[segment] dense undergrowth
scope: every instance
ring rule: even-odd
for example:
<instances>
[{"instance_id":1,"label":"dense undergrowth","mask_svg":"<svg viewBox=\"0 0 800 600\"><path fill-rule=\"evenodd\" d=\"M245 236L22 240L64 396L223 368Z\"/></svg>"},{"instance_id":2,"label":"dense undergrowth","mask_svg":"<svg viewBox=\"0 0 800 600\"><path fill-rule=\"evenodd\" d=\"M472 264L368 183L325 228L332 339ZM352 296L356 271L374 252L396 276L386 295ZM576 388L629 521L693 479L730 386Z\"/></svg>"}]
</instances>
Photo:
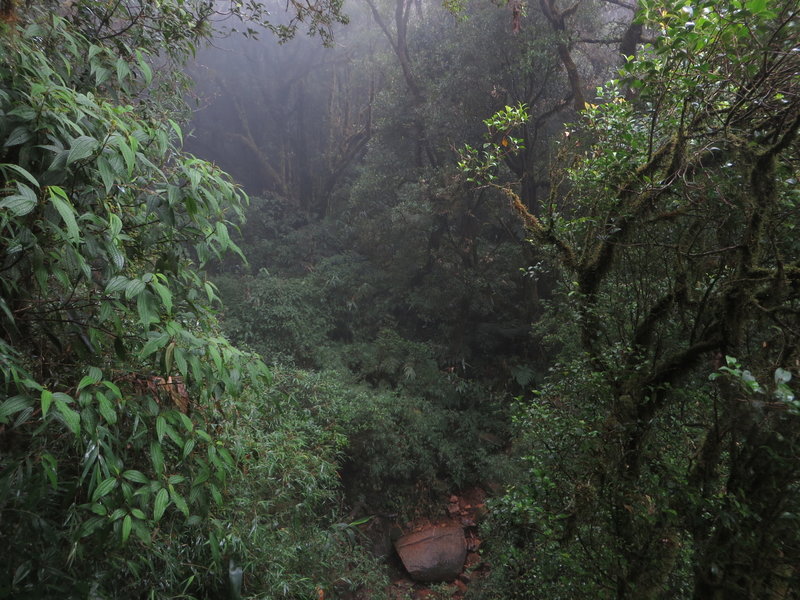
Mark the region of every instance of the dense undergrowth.
<instances>
[{"instance_id":1,"label":"dense undergrowth","mask_svg":"<svg viewBox=\"0 0 800 600\"><path fill-rule=\"evenodd\" d=\"M639 3L508 4L511 15L480 3L369 3L333 55L300 44L291 70L271 45L251 46L250 70L233 68L228 51L211 56L200 89L227 90L206 123L194 121L209 158L222 164L246 147L252 200L218 167L183 151L187 73L186 64L226 15L263 19L263 4L184 2L0 2L0 352L0 598L386 598L386 565L370 552L360 527L375 514L401 522L442 514L442 497L471 485L497 490L481 534L488 577L471 584L466 598L791 599L800 574L800 449L796 382L800 296L797 233L799 100L797 2L644 0ZM332 23L343 22L341 3L291 4L329 42ZM257 26L286 38L298 21ZM624 62L603 41L620 41Z\"/></svg>"},{"instance_id":2,"label":"dense undergrowth","mask_svg":"<svg viewBox=\"0 0 800 600\"><path fill-rule=\"evenodd\" d=\"M229 236L247 198L219 169L180 150L180 83L182 63L206 34L207 5L142 5L138 16L114 14L121 5L99 7L79 2L55 15L45 3L6 13L0 28L0 171L3 176L0 227L2 238L0 367L3 375L0 411L0 537L4 546L0 563L0 597L162 598L205 597L257 593L280 597L308 597L320 589L370 587L379 595L383 585L369 558L353 544L353 529L345 522L339 474L346 439L343 432L307 416L312 407L268 384L270 373L258 356L236 350L222 335L215 318L218 292L202 271L208 259L237 248ZM246 572L243 590L236 589L238 568Z\"/></svg>"}]
</instances>

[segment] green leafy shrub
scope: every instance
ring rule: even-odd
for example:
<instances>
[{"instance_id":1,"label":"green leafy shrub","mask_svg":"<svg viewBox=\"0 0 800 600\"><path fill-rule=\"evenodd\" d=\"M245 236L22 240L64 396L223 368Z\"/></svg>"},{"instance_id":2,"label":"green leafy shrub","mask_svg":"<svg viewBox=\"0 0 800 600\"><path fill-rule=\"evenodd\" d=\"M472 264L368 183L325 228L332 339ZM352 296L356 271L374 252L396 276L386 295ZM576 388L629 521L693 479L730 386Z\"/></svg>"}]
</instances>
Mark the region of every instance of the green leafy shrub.
<instances>
[{"instance_id":1,"label":"green leafy shrub","mask_svg":"<svg viewBox=\"0 0 800 600\"><path fill-rule=\"evenodd\" d=\"M216 279L226 306L224 321L225 331L235 343L250 346L271 362L294 362L303 366L317 366L320 361L320 353L330 341L329 336L334 327L330 314L320 306L319 290L304 278L285 278L271 275L265 269L254 276L221 276Z\"/></svg>"},{"instance_id":2,"label":"green leafy shrub","mask_svg":"<svg viewBox=\"0 0 800 600\"><path fill-rule=\"evenodd\" d=\"M391 390L381 390L353 381L352 377L335 372L308 372L277 369L275 382L278 389L293 397L321 423L328 423L347 443L342 449L342 475L353 504L365 503L367 510L401 511L410 515L417 500L425 507L432 501L439 502L442 494L464 486L480 482L503 481L505 456L498 451L496 432L502 432L502 414L468 412L442 408L437 402Z\"/></svg>"},{"instance_id":3,"label":"green leafy shrub","mask_svg":"<svg viewBox=\"0 0 800 600\"><path fill-rule=\"evenodd\" d=\"M611 83L560 140L558 169L564 178L541 211L530 212L510 187L505 189L536 244L549 248L561 274L558 297L543 329L559 355L538 395L521 405L517 415L519 449L529 469L497 504L488 544L497 568L480 598L746 598L786 596L798 577L798 425L791 382L797 365L798 299L795 268L797 215L794 194L785 183L796 184L798 119L797 56L796 2L672 2L643 2L638 23L660 33L650 48L624 65L622 80Z\"/></svg>"},{"instance_id":4,"label":"green leafy shrub","mask_svg":"<svg viewBox=\"0 0 800 600\"><path fill-rule=\"evenodd\" d=\"M0 561L0 589L4 595L39 597L55 595L170 596L203 590L213 573L207 519L223 502L223 491L235 462L227 449L218 443L219 399L239 392L246 378L258 379L268 375L262 361L234 349L220 334L214 317L215 289L198 270L211 257L236 248L228 236L229 218L239 218L244 196L221 171L176 149L180 128L135 99L145 95L153 77L144 52L120 52L123 42L89 41L70 21L33 11L19 29L0 29L0 253L0 366L2 370L0 504L5 550ZM174 58L189 51L186 36L173 40Z\"/></svg>"},{"instance_id":5,"label":"green leafy shrub","mask_svg":"<svg viewBox=\"0 0 800 600\"><path fill-rule=\"evenodd\" d=\"M327 420L328 413L311 410L302 394L290 392L283 374L277 372L275 386L258 394L247 394L230 407L231 417L224 426L219 438L232 450L239 468L228 486L226 507L214 521L220 559L233 559L244 571L243 595L276 598L310 598L323 589L328 597L368 589L371 598L381 599L387 583L374 559L359 545L360 535L355 526L345 521L339 472L348 439Z\"/></svg>"}]
</instances>

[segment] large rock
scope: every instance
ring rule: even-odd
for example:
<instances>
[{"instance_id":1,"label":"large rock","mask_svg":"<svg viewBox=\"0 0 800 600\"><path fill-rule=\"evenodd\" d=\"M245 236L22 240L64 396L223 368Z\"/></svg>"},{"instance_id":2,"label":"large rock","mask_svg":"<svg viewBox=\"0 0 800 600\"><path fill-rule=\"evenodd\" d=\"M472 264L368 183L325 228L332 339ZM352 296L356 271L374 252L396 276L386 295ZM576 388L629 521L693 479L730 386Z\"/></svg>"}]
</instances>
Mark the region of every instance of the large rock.
<instances>
[{"instance_id":1,"label":"large rock","mask_svg":"<svg viewBox=\"0 0 800 600\"><path fill-rule=\"evenodd\" d=\"M424 582L448 581L456 578L463 568L467 550L463 529L459 526L429 526L422 530L400 537L395 543L395 547L407 571L414 580Z\"/></svg>"}]
</instances>

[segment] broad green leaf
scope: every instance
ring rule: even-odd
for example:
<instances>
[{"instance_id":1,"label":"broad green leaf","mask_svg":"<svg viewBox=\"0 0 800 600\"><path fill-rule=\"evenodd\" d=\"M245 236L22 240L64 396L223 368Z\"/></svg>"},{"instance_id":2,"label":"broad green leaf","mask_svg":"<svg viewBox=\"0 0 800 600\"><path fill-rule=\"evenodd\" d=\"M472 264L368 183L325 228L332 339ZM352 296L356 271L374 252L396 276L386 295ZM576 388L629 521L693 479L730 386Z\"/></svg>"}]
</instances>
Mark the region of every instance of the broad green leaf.
<instances>
[{"instance_id":1,"label":"broad green leaf","mask_svg":"<svg viewBox=\"0 0 800 600\"><path fill-rule=\"evenodd\" d=\"M73 140L67 156L66 165L68 166L77 161L85 159L91 156L99 146L99 142L94 138L86 136L80 136Z\"/></svg>"},{"instance_id":2,"label":"broad green leaf","mask_svg":"<svg viewBox=\"0 0 800 600\"><path fill-rule=\"evenodd\" d=\"M71 430L73 434L78 435L80 432L80 415L72 409L60 398L59 399L56 394L54 395L56 407L62 416L67 427Z\"/></svg>"},{"instance_id":3,"label":"broad green leaf","mask_svg":"<svg viewBox=\"0 0 800 600\"><path fill-rule=\"evenodd\" d=\"M185 175L189 178L191 189L192 191L196 191L202 180L203 174L196 168L185 168L184 171ZM191 194L187 197L187 201L193 199ZM190 214L194 212L194 210L190 210ZM195 164L194 162L190 164L193 166Z\"/></svg>"},{"instance_id":4,"label":"broad green leaf","mask_svg":"<svg viewBox=\"0 0 800 600\"><path fill-rule=\"evenodd\" d=\"M182 458L187 458L191 453L194 449L196 444L195 440L190 438L185 442L182 453Z\"/></svg>"},{"instance_id":5,"label":"broad green leaf","mask_svg":"<svg viewBox=\"0 0 800 600\"><path fill-rule=\"evenodd\" d=\"M152 80L152 71L149 65L146 61L141 51L137 50L136 53L137 59L137 63L144 77L146 86L151 84Z\"/></svg>"},{"instance_id":6,"label":"broad green leaf","mask_svg":"<svg viewBox=\"0 0 800 600\"><path fill-rule=\"evenodd\" d=\"M87 386L99 383L102 378L102 372L96 367L89 367L88 374L83 377L77 387L77 391L79 392Z\"/></svg>"},{"instance_id":7,"label":"broad green leaf","mask_svg":"<svg viewBox=\"0 0 800 600\"><path fill-rule=\"evenodd\" d=\"M74 403L74 399L69 395L62 392L55 392L53 395L54 399L60 400L66 404L70 404Z\"/></svg>"},{"instance_id":8,"label":"broad green leaf","mask_svg":"<svg viewBox=\"0 0 800 600\"><path fill-rule=\"evenodd\" d=\"M117 399L122 399L122 395L120 390L118 386L114 383L110 381L103 381L102 383L112 392Z\"/></svg>"},{"instance_id":9,"label":"broad green leaf","mask_svg":"<svg viewBox=\"0 0 800 600\"><path fill-rule=\"evenodd\" d=\"M108 477L97 486L92 495L92 502L97 502L101 498L109 494L112 490L116 488L118 483L117 479L114 477Z\"/></svg>"},{"instance_id":10,"label":"broad green leaf","mask_svg":"<svg viewBox=\"0 0 800 600\"><path fill-rule=\"evenodd\" d=\"M218 241L223 248L227 248L231 242L228 231L226 225L222 221L218 221L215 226Z\"/></svg>"},{"instance_id":11,"label":"broad green leaf","mask_svg":"<svg viewBox=\"0 0 800 600\"><path fill-rule=\"evenodd\" d=\"M29 172L25 169L18 165L7 163L3 163L5 164L0 164L0 170L10 169L14 171L26 179L30 183L35 187L40 187L40 185L36 178Z\"/></svg>"},{"instance_id":12,"label":"broad green leaf","mask_svg":"<svg viewBox=\"0 0 800 600\"><path fill-rule=\"evenodd\" d=\"M217 371L222 371L222 359L217 346L213 343L208 345L208 353L215 365Z\"/></svg>"},{"instance_id":13,"label":"broad green leaf","mask_svg":"<svg viewBox=\"0 0 800 600\"><path fill-rule=\"evenodd\" d=\"M216 286L210 281L206 281L204 284L204 288L206 292L209 302L219 302L219 298L218 298Z\"/></svg>"},{"instance_id":14,"label":"broad green leaf","mask_svg":"<svg viewBox=\"0 0 800 600\"><path fill-rule=\"evenodd\" d=\"M165 431L169 437L177 447L182 448L184 444L184 440L170 424L167 424Z\"/></svg>"},{"instance_id":15,"label":"broad green leaf","mask_svg":"<svg viewBox=\"0 0 800 600\"><path fill-rule=\"evenodd\" d=\"M53 395L50 391L46 390L42 390L40 400L42 413L42 417L46 416L53 400Z\"/></svg>"},{"instance_id":16,"label":"broad green leaf","mask_svg":"<svg viewBox=\"0 0 800 600\"><path fill-rule=\"evenodd\" d=\"M109 194L114 185L116 179L116 175L109 161L104 156L100 156L97 161L97 166L101 176L105 189L106 194Z\"/></svg>"},{"instance_id":17,"label":"broad green leaf","mask_svg":"<svg viewBox=\"0 0 800 600\"><path fill-rule=\"evenodd\" d=\"M156 292L160 298L163 305L167 313L171 313L173 304L172 301L172 295L169 289L164 285L154 280L150 284L151 286Z\"/></svg>"},{"instance_id":18,"label":"broad green leaf","mask_svg":"<svg viewBox=\"0 0 800 600\"><path fill-rule=\"evenodd\" d=\"M130 281L126 276L118 275L111 278L108 282L105 289L105 294L110 294L126 289Z\"/></svg>"},{"instance_id":19,"label":"broad green leaf","mask_svg":"<svg viewBox=\"0 0 800 600\"><path fill-rule=\"evenodd\" d=\"M24 396L14 396L4 401L0 406L0 422L7 423L10 416L27 408L32 405L32 399Z\"/></svg>"},{"instance_id":20,"label":"broad green leaf","mask_svg":"<svg viewBox=\"0 0 800 600\"><path fill-rule=\"evenodd\" d=\"M146 546L150 545L152 541L152 531L145 520L136 520L133 525L133 530L141 543ZM135 509L130 512L136 516ZM191 576L189 580L191 582Z\"/></svg>"},{"instance_id":21,"label":"broad green leaf","mask_svg":"<svg viewBox=\"0 0 800 600\"><path fill-rule=\"evenodd\" d=\"M68 198L63 189L57 186L49 186L50 196L50 200L60 215L66 226L68 236L74 243L80 240L80 233L75 216L74 209L68 201Z\"/></svg>"},{"instance_id":22,"label":"broad green leaf","mask_svg":"<svg viewBox=\"0 0 800 600\"><path fill-rule=\"evenodd\" d=\"M117 81L122 85L128 77L129 77L131 73L130 68L126 60L122 58L118 58L116 62Z\"/></svg>"},{"instance_id":23,"label":"broad green leaf","mask_svg":"<svg viewBox=\"0 0 800 600\"><path fill-rule=\"evenodd\" d=\"M185 414L179 412L179 416L184 427L187 431L192 432L194 429L194 424L190 418Z\"/></svg>"},{"instance_id":24,"label":"broad green leaf","mask_svg":"<svg viewBox=\"0 0 800 600\"><path fill-rule=\"evenodd\" d=\"M123 520L121 532L122 543L125 544L129 537L131 531L132 525L132 519L131 515L126 515Z\"/></svg>"},{"instance_id":25,"label":"broad green leaf","mask_svg":"<svg viewBox=\"0 0 800 600\"><path fill-rule=\"evenodd\" d=\"M154 504L153 517L154 521L159 521L163 515L170 501L169 494L166 488L161 488L156 495Z\"/></svg>"},{"instance_id":26,"label":"broad green leaf","mask_svg":"<svg viewBox=\"0 0 800 600\"><path fill-rule=\"evenodd\" d=\"M94 516L82 523L78 533L79 537L84 538L91 535L106 523L106 518L99 516Z\"/></svg>"},{"instance_id":27,"label":"broad green leaf","mask_svg":"<svg viewBox=\"0 0 800 600\"><path fill-rule=\"evenodd\" d=\"M146 329L152 324L159 322L158 313L155 306L154 297L148 292L146 293L141 293L137 298L137 311L141 323Z\"/></svg>"},{"instance_id":28,"label":"broad green leaf","mask_svg":"<svg viewBox=\"0 0 800 600\"><path fill-rule=\"evenodd\" d=\"M156 432L159 443L163 438L166 431L167 425L165 417L163 415L159 415L156 420Z\"/></svg>"},{"instance_id":29,"label":"broad green leaf","mask_svg":"<svg viewBox=\"0 0 800 600\"><path fill-rule=\"evenodd\" d=\"M85 388L89 386L97 383L100 379L96 379L89 375L85 375L81 380L78 385L77 390L79 392Z\"/></svg>"},{"instance_id":30,"label":"broad green leaf","mask_svg":"<svg viewBox=\"0 0 800 600\"><path fill-rule=\"evenodd\" d=\"M122 221L118 215L114 213L110 213L108 218L109 228L109 232L112 239L116 238L120 233L122 229L123 225Z\"/></svg>"},{"instance_id":31,"label":"broad green leaf","mask_svg":"<svg viewBox=\"0 0 800 600\"><path fill-rule=\"evenodd\" d=\"M130 506L134 501L134 488L127 480L121 479L120 482L120 486L124 499L125 503ZM137 489L137 491L141 491L144 487Z\"/></svg>"},{"instance_id":32,"label":"broad green leaf","mask_svg":"<svg viewBox=\"0 0 800 600\"><path fill-rule=\"evenodd\" d=\"M185 517L189 518L189 511L188 506L186 502L182 496L176 491L171 484L169 487L170 496L172 501L179 510L183 513Z\"/></svg>"},{"instance_id":33,"label":"broad green leaf","mask_svg":"<svg viewBox=\"0 0 800 600\"><path fill-rule=\"evenodd\" d=\"M164 472L164 460L163 451L160 444L154 440L150 445L150 454L152 463L155 471L158 476L162 476Z\"/></svg>"},{"instance_id":34,"label":"broad green leaf","mask_svg":"<svg viewBox=\"0 0 800 600\"><path fill-rule=\"evenodd\" d=\"M212 483L210 487L212 497L218 506L223 506L223 498L219 490L216 485Z\"/></svg>"},{"instance_id":35,"label":"broad green leaf","mask_svg":"<svg viewBox=\"0 0 800 600\"><path fill-rule=\"evenodd\" d=\"M170 184L167 187L167 197L168 203L172 206L176 205L180 199L180 187Z\"/></svg>"},{"instance_id":36,"label":"broad green leaf","mask_svg":"<svg viewBox=\"0 0 800 600\"><path fill-rule=\"evenodd\" d=\"M105 67L98 65L95 62L92 66L95 76L95 84L100 87L110 77L111 71Z\"/></svg>"},{"instance_id":37,"label":"broad green leaf","mask_svg":"<svg viewBox=\"0 0 800 600\"><path fill-rule=\"evenodd\" d=\"M27 423L29 419L30 419L34 412L34 408L32 405L27 408L17 413L13 423L12 428L16 429Z\"/></svg>"},{"instance_id":38,"label":"broad green leaf","mask_svg":"<svg viewBox=\"0 0 800 600\"><path fill-rule=\"evenodd\" d=\"M114 512L110 515L109 520L113 522L117 521L122 518L126 514L126 510L122 508L118 508L113 511Z\"/></svg>"},{"instance_id":39,"label":"broad green leaf","mask_svg":"<svg viewBox=\"0 0 800 600\"><path fill-rule=\"evenodd\" d=\"M34 121L37 117L37 111L32 107L28 105L22 105L8 112L8 115L16 116L23 120L28 121Z\"/></svg>"},{"instance_id":40,"label":"broad green leaf","mask_svg":"<svg viewBox=\"0 0 800 600\"><path fill-rule=\"evenodd\" d=\"M175 363L179 371L184 377L188 375L188 366L183 349L179 347L175 347L174 356Z\"/></svg>"},{"instance_id":41,"label":"broad green leaf","mask_svg":"<svg viewBox=\"0 0 800 600\"><path fill-rule=\"evenodd\" d=\"M97 392L96 397L98 401L98 409L100 413L107 422L112 425L117 422L117 414L111 401L101 392Z\"/></svg>"},{"instance_id":42,"label":"broad green leaf","mask_svg":"<svg viewBox=\"0 0 800 600\"><path fill-rule=\"evenodd\" d=\"M97 54L104 51L104 49L102 46L98 46L94 44L89 45L88 56L88 60L92 60Z\"/></svg>"},{"instance_id":43,"label":"broad green leaf","mask_svg":"<svg viewBox=\"0 0 800 600\"><path fill-rule=\"evenodd\" d=\"M134 298L143 292L146 288L146 284L142 280L137 278L129 281L125 289L125 297L128 299Z\"/></svg>"},{"instance_id":44,"label":"broad green leaf","mask_svg":"<svg viewBox=\"0 0 800 600\"><path fill-rule=\"evenodd\" d=\"M150 135L140 128L137 128L129 137L128 135L128 140L131 148L134 153L137 153L140 145L140 142L149 143L150 139Z\"/></svg>"},{"instance_id":45,"label":"broad green leaf","mask_svg":"<svg viewBox=\"0 0 800 600\"><path fill-rule=\"evenodd\" d=\"M174 353L176 345L174 341L173 341L167 345L164 355L164 364L166 373L171 373L174 360Z\"/></svg>"},{"instance_id":46,"label":"broad green leaf","mask_svg":"<svg viewBox=\"0 0 800 600\"><path fill-rule=\"evenodd\" d=\"M107 508L102 504L98 503L94 503L90 508L91 511L98 515L102 516L106 516L108 513Z\"/></svg>"},{"instance_id":47,"label":"broad green leaf","mask_svg":"<svg viewBox=\"0 0 800 600\"><path fill-rule=\"evenodd\" d=\"M141 472L137 470L127 470L122 473L122 477L126 479L135 483L145 484L149 483L149 479Z\"/></svg>"},{"instance_id":48,"label":"broad green leaf","mask_svg":"<svg viewBox=\"0 0 800 600\"><path fill-rule=\"evenodd\" d=\"M0 209L6 209L10 211L13 216L24 216L31 212L37 204L38 200L36 193L31 188L26 185L21 183L17 183L18 193L4 198L0 203Z\"/></svg>"},{"instance_id":49,"label":"broad green leaf","mask_svg":"<svg viewBox=\"0 0 800 600\"><path fill-rule=\"evenodd\" d=\"M71 281L70 277L67 272L63 269L58 267L54 267L50 269L50 274L67 290L71 285Z\"/></svg>"},{"instance_id":50,"label":"broad green leaf","mask_svg":"<svg viewBox=\"0 0 800 600\"><path fill-rule=\"evenodd\" d=\"M197 381L202 381L202 370L199 357L195 354L191 354L188 361L192 372L192 377Z\"/></svg>"},{"instance_id":51,"label":"broad green leaf","mask_svg":"<svg viewBox=\"0 0 800 600\"><path fill-rule=\"evenodd\" d=\"M200 457L197 462L200 464L199 473L194 477L192 483L196 486L203 485L209 480L211 476L211 472L208 465L206 461L201 458Z\"/></svg>"},{"instance_id":52,"label":"broad green leaf","mask_svg":"<svg viewBox=\"0 0 800 600\"><path fill-rule=\"evenodd\" d=\"M32 134L28 127L20 125L14 129L4 143L4 147L11 147L23 144L27 142L32 138Z\"/></svg>"},{"instance_id":53,"label":"broad green leaf","mask_svg":"<svg viewBox=\"0 0 800 600\"><path fill-rule=\"evenodd\" d=\"M182 131L179 125L173 120L172 119L168 119L168 121L173 130L178 138L181 145L183 144L183 136Z\"/></svg>"},{"instance_id":54,"label":"broad green leaf","mask_svg":"<svg viewBox=\"0 0 800 600\"><path fill-rule=\"evenodd\" d=\"M166 345L170 338L168 334L164 333L159 336L151 339L145 344L138 356L143 359L152 354Z\"/></svg>"},{"instance_id":55,"label":"broad green leaf","mask_svg":"<svg viewBox=\"0 0 800 600\"><path fill-rule=\"evenodd\" d=\"M121 137L117 139L117 144L119 149L122 154L126 164L127 170L127 176L130 178L132 174L135 163L135 156L133 151L126 141Z\"/></svg>"},{"instance_id":56,"label":"broad green leaf","mask_svg":"<svg viewBox=\"0 0 800 600\"><path fill-rule=\"evenodd\" d=\"M219 451L219 455L223 458L224 462L228 467L232 468L235 466L235 462L232 456L228 450L224 447L221 447L217 450Z\"/></svg>"}]
</instances>

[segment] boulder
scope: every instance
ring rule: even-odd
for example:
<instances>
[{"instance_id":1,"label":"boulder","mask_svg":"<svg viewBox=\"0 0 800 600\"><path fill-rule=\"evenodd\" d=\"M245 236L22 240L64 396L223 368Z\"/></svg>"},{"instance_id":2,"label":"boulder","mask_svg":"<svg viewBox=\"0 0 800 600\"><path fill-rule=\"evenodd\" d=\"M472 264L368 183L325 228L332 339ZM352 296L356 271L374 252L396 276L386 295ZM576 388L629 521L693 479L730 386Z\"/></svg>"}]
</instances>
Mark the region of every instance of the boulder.
<instances>
[{"instance_id":1,"label":"boulder","mask_svg":"<svg viewBox=\"0 0 800 600\"><path fill-rule=\"evenodd\" d=\"M463 568L467 550L466 542L463 530L460 526L447 525L443 526L431 525L419 531L405 535L396 540L395 547L405 567L412 579L422 582L450 581L456 578Z\"/></svg>"}]
</instances>

